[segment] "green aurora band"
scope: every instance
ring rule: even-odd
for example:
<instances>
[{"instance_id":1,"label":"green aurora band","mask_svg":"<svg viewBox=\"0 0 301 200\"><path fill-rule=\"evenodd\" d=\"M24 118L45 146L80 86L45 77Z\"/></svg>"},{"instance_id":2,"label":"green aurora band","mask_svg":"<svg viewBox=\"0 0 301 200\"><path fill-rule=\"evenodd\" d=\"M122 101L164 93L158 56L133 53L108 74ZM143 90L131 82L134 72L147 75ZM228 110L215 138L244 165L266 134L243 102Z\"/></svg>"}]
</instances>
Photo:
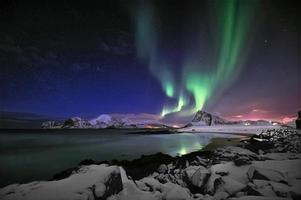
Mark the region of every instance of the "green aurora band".
<instances>
[{"instance_id":1,"label":"green aurora band","mask_svg":"<svg viewBox=\"0 0 301 200\"><path fill-rule=\"evenodd\" d=\"M216 36L217 44L216 48L218 53L215 57L216 62L209 72L205 72L202 68L201 64L195 61L198 55L192 58L188 56L183 62L182 71L182 80L180 85L175 85L175 75L167 63L165 59L160 58L160 52L158 48L158 32L155 25L155 17L152 6L149 4L138 9L136 20L136 40L138 55L140 58L148 62L150 71L160 82L167 97L177 99L177 104L172 106L168 105L164 106L161 113L162 117L168 114L178 112L182 115L192 114L199 110L203 109L208 99L217 93L217 88L224 88L231 83L239 72L245 57L247 44L246 38L247 34L250 29L250 24L256 1L227 0L213 2L209 4L214 8L213 12L217 20L216 24L219 35ZM191 103L191 95L193 98L194 103Z\"/></svg>"},{"instance_id":2,"label":"green aurora band","mask_svg":"<svg viewBox=\"0 0 301 200\"><path fill-rule=\"evenodd\" d=\"M137 17L135 18L136 24L136 41L138 56L139 58L148 63L150 71L155 78L160 82L163 89L167 97L174 97L175 90L174 85L174 77L167 63L162 61L159 56L160 52L158 48L158 38L155 24L155 17L153 13L153 9L152 5L147 3L143 6L139 7L139 8L135 14Z\"/></svg>"}]
</instances>

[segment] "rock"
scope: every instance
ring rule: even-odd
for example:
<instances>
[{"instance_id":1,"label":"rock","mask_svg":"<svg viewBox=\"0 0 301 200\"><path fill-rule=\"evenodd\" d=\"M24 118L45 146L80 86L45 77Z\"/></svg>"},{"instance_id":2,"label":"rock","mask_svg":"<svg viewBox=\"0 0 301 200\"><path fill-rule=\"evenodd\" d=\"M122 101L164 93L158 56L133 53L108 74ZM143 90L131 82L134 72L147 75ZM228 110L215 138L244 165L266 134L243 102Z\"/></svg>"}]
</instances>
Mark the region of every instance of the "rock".
<instances>
[{"instance_id":1,"label":"rock","mask_svg":"<svg viewBox=\"0 0 301 200\"><path fill-rule=\"evenodd\" d=\"M206 184L204 189L205 193L207 193L213 195L217 189L217 184L218 186L219 181L221 181L221 176L217 175L213 173L211 173L211 175L208 180Z\"/></svg>"},{"instance_id":2,"label":"rock","mask_svg":"<svg viewBox=\"0 0 301 200\"><path fill-rule=\"evenodd\" d=\"M156 191L144 191L138 188L136 184L131 180L127 177L125 170L121 167L120 168L120 172L123 186L123 190L121 192L114 196L112 196L107 200L129 200L127 199L134 200L139 200L143 199L148 200L161 200L162 198L162 196L160 192ZM144 183L140 181L139 185L144 184L150 190L149 186L148 186Z\"/></svg>"},{"instance_id":3,"label":"rock","mask_svg":"<svg viewBox=\"0 0 301 200\"><path fill-rule=\"evenodd\" d=\"M296 122L296 129L301 129L301 111L298 111L298 117L295 122Z\"/></svg>"},{"instance_id":4,"label":"rock","mask_svg":"<svg viewBox=\"0 0 301 200\"><path fill-rule=\"evenodd\" d=\"M222 176L227 176L229 173L230 172L222 171L216 171L215 174Z\"/></svg>"},{"instance_id":5,"label":"rock","mask_svg":"<svg viewBox=\"0 0 301 200\"><path fill-rule=\"evenodd\" d=\"M145 191L149 191L150 189L150 188L146 186L146 184L141 181L137 180L139 181L135 181L136 186L141 190Z\"/></svg>"},{"instance_id":6,"label":"rock","mask_svg":"<svg viewBox=\"0 0 301 200\"><path fill-rule=\"evenodd\" d=\"M258 152L259 155L263 155L265 152L261 149L259 149Z\"/></svg>"},{"instance_id":7,"label":"rock","mask_svg":"<svg viewBox=\"0 0 301 200\"><path fill-rule=\"evenodd\" d=\"M271 186L266 186L264 187L256 188L252 188L252 190L248 189L250 190L246 193L249 195L255 195L262 196L275 197L277 196L275 192L273 190Z\"/></svg>"},{"instance_id":8,"label":"rock","mask_svg":"<svg viewBox=\"0 0 301 200\"><path fill-rule=\"evenodd\" d=\"M270 181L264 180L253 180L254 184L257 187L255 188L260 188L271 187L271 188L277 196L284 197L286 197L295 196L293 195L295 192L297 188L297 191L300 191L300 186L298 190L297 187L292 187L282 183ZM300 195L300 192L299 193Z\"/></svg>"},{"instance_id":9,"label":"rock","mask_svg":"<svg viewBox=\"0 0 301 200\"><path fill-rule=\"evenodd\" d=\"M158 169L158 172L161 173L165 173L168 169L168 168L165 164L161 164Z\"/></svg>"},{"instance_id":10,"label":"rock","mask_svg":"<svg viewBox=\"0 0 301 200\"><path fill-rule=\"evenodd\" d=\"M198 170L192 175L191 180L191 184L197 187L201 188L207 181L211 173L211 172L206 169L205 167L199 166Z\"/></svg>"},{"instance_id":11,"label":"rock","mask_svg":"<svg viewBox=\"0 0 301 200\"><path fill-rule=\"evenodd\" d=\"M205 167L207 166L208 162L209 161L198 156L196 156L197 160L198 160L199 164Z\"/></svg>"},{"instance_id":12,"label":"rock","mask_svg":"<svg viewBox=\"0 0 301 200\"><path fill-rule=\"evenodd\" d=\"M55 181L47 181L35 182L24 184L17 185L19 184L10 185L5 187L0 190L0 199L5 200L7 199L12 200L16 199L17 200L27 199L32 200L39 200L47 198L47 200L72 200L76 199L81 200L92 199L98 199L102 198L105 199L110 196L119 192L122 190L122 184L120 172L119 167L115 166L108 166L103 164L101 165L96 165L84 166L67 178L61 180Z\"/></svg>"},{"instance_id":13,"label":"rock","mask_svg":"<svg viewBox=\"0 0 301 200\"><path fill-rule=\"evenodd\" d=\"M191 179L193 175L200 167L201 166L195 166L191 165L193 166L187 166L189 167L185 168L183 173L184 179L185 179L190 182L191 182Z\"/></svg>"},{"instance_id":14,"label":"rock","mask_svg":"<svg viewBox=\"0 0 301 200\"><path fill-rule=\"evenodd\" d=\"M222 191L221 192L217 192L213 197L214 200L224 200L228 198L229 196L230 195L226 192Z\"/></svg>"},{"instance_id":15,"label":"rock","mask_svg":"<svg viewBox=\"0 0 301 200\"><path fill-rule=\"evenodd\" d=\"M251 166L248 171L247 174L249 179L252 180L256 179L265 180L269 180L277 182L286 183L286 184L288 183L287 176L283 173L276 170L270 169L261 168L257 167Z\"/></svg>"},{"instance_id":16,"label":"rock","mask_svg":"<svg viewBox=\"0 0 301 200\"><path fill-rule=\"evenodd\" d=\"M247 165L252 164L252 162L249 157L245 156L243 156L239 157L234 158L234 160L233 160L235 165L238 166Z\"/></svg>"},{"instance_id":17,"label":"rock","mask_svg":"<svg viewBox=\"0 0 301 200\"><path fill-rule=\"evenodd\" d=\"M246 159L251 160L259 160L259 159L258 155L253 152L250 151L250 150L239 147L233 146L226 146L228 147L219 148L214 151L214 156L215 158L219 158L219 160L227 161L231 161L238 158L243 157Z\"/></svg>"},{"instance_id":18,"label":"rock","mask_svg":"<svg viewBox=\"0 0 301 200\"><path fill-rule=\"evenodd\" d=\"M241 196L243 197L239 197L229 198L229 200L292 200L289 198L276 197L272 197L256 196Z\"/></svg>"},{"instance_id":19,"label":"rock","mask_svg":"<svg viewBox=\"0 0 301 200\"><path fill-rule=\"evenodd\" d=\"M140 181L150 188L150 191L154 191L156 190L160 191L162 189L160 189L161 187L161 183L157 180L153 178L150 177L146 177L140 180Z\"/></svg>"},{"instance_id":20,"label":"rock","mask_svg":"<svg viewBox=\"0 0 301 200\"><path fill-rule=\"evenodd\" d=\"M198 161L197 160L193 160L191 163L191 165L199 166L200 165Z\"/></svg>"},{"instance_id":21,"label":"rock","mask_svg":"<svg viewBox=\"0 0 301 200\"><path fill-rule=\"evenodd\" d=\"M184 188L172 183L167 183L162 186L162 190L163 198L161 199L172 200L192 200L192 197L188 189L186 188Z\"/></svg>"},{"instance_id":22,"label":"rock","mask_svg":"<svg viewBox=\"0 0 301 200\"><path fill-rule=\"evenodd\" d=\"M166 183L167 182L166 178L167 180L167 174L159 174L159 176L155 178L161 183Z\"/></svg>"},{"instance_id":23,"label":"rock","mask_svg":"<svg viewBox=\"0 0 301 200\"><path fill-rule=\"evenodd\" d=\"M235 180L229 177L226 176L221 178L222 180L222 184L219 189L221 190L221 189L231 195L237 194L235 193L242 191L245 187L246 189L246 185Z\"/></svg>"},{"instance_id":24,"label":"rock","mask_svg":"<svg viewBox=\"0 0 301 200\"><path fill-rule=\"evenodd\" d=\"M192 198L191 194L187 188L184 188L176 184L168 182L168 183L163 184L156 180L156 179L149 177L147 177L135 182L139 184L139 189L140 187L144 191L144 195L151 195L151 198L150 197L146 198L143 198L143 196L137 197L136 199L157 199L176 200L186 200L192 199ZM128 197L127 199L133 199Z\"/></svg>"},{"instance_id":25,"label":"rock","mask_svg":"<svg viewBox=\"0 0 301 200\"><path fill-rule=\"evenodd\" d=\"M185 163L186 168L190 166L189 161L187 159Z\"/></svg>"},{"instance_id":26,"label":"rock","mask_svg":"<svg viewBox=\"0 0 301 200\"><path fill-rule=\"evenodd\" d=\"M260 149L266 150L264 151L269 152L284 152L301 153L301 135L296 132L295 130L287 129L279 129L275 130L268 130L264 131L260 134L252 137L249 141L249 145L247 145L248 148L257 151Z\"/></svg>"},{"instance_id":27,"label":"rock","mask_svg":"<svg viewBox=\"0 0 301 200\"><path fill-rule=\"evenodd\" d=\"M204 199L204 195L202 194L197 193L192 196L196 199Z\"/></svg>"},{"instance_id":28,"label":"rock","mask_svg":"<svg viewBox=\"0 0 301 200\"><path fill-rule=\"evenodd\" d=\"M151 176L154 178L157 178L160 174L158 172L154 172Z\"/></svg>"},{"instance_id":29,"label":"rock","mask_svg":"<svg viewBox=\"0 0 301 200\"><path fill-rule=\"evenodd\" d=\"M243 192L238 192L234 195L237 197L240 197L245 196L245 193Z\"/></svg>"},{"instance_id":30,"label":"rock","mask_svg":"<svg viewBox=\"0 0 301 200\"><path fill-rule=\"evenodd\" d=\"M167 165L168 170L172 170L176 167L171 163Z\"/></svg>"}]
</instances>

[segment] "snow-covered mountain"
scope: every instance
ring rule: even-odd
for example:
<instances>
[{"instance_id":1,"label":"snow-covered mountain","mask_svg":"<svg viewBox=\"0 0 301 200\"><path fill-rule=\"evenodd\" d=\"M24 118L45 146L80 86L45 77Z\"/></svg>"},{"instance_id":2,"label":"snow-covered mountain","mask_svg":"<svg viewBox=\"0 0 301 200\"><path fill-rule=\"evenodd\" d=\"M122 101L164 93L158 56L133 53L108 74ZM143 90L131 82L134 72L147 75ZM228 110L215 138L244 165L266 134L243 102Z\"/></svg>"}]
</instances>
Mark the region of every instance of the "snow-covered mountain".
<instances>
[{"instance_id":1,"label":"snow-covered mountain","mask_svg":"<svg viewBox=\"0 0 301 200\"><path fill-rule=\"evenodd\" d=\"M224 125L244 125L249 126L247 125L258 126L262 126L277 125L281 124L281 123L274 121L259 120L253 121L254 120L237 121L233 121L227 120L221 117L217 116L214 115L204 111L201 110L197 112L192 120L187 126L205 126Z\"/></svg>"},{"instance_id":2,"label":"snow-covered mountain","mask_svg":"<svg viewBox=\"0 0 301 200\"><path fill-rule=\"evenodd\" d=\"M216 116L204 111L200 110L195 115L192 121L191 122L192 125L198 125L209 126L219 124L224 124L229 123L228 121L220 117Z\"/></svg>"},{"instance_id":3,"label":"snow-covered mountain","mask_svg":"<svg viewBox=\"0 0 301 200\"><path fill-rule=\"evenodd\" d=\"M45 128L71 128L69 129L76 128L92 128L90 129L97 128L152 128L161 128L166 127L165 125L159 122L155 115L145 114L101 114L101 115L95 118L90 119L86 119L78 117L74 117L66 119L63 124L59 125L57 125L57 123L53 121L48 121L43 123L42 127Z\"/></svg>"}]
</instances>

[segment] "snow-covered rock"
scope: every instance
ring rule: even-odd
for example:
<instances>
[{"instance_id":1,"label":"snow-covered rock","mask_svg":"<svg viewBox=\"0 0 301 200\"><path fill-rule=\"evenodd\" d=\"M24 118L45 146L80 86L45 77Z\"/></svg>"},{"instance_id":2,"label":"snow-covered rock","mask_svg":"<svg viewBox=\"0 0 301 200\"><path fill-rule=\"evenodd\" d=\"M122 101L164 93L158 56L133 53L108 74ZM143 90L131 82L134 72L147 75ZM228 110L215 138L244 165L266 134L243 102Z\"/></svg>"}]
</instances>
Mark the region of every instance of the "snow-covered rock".
<instances>
[{"instance_id":1,"label":"snow-covered rock","mask_svg":"<svg viewBox=\"0 0 301 200\"><path fill-rule=\"evenodd\" d=\"M232 161L237 158L242 158L250 160L259 160L259 158L257 154L247 149L235 146L227 146L225 147L219 148L214 151L214 154L216 158L219 158L219 160L230 161Z\"/></svg>"},{"instance_id":2,"label":"snow-covered rock","mask_svg":"<svg viewBox=\"0 0 301 200\"><path fill-rule=\"evenodd\" d=\"M202 166L199 166L199 167L192 176L191 179L191 184L195 186L200 188L205 184L211 173L209 170Z\"/></svg>"},{"instance_id":3,"label":"snow-covered rock","mask_svg":"<svg viewBox=\"0 0 301 200\"><path fill-rule=\"evenodd\" d=\"M269 180L277 182L286 183L288 183L288 180L287 175L279 171L271 169L267 169L253 166L251 166L248 171L247 173L250 180L258 179L263 180Z\"/></svg>"},{"instance_id":4,"label":"snow-covered rock","mask_svg":"<svg viewBox=\"0 0 301 200\"><path fill-rule=\"evenodd\" d=\"M140 180L136 181L130 180L127 176L125 171L121 167L121 174L123 186L123 190L120 193L109 198L109 200L130 200L128 199L135 200L188 200L192 199L192 196L188 189L173 183L168 183L162 184L157 180L151 177L146 177Z\"/></svg>"},{"instance_id":5,"label":"snow-covered rock","mask_svg":"<svg viewBox=\"0 0 301 200\"><path fill-rule=\"evenodd\" d=\"M165 173L168 169L168 168L165 164L161 164L158 169L158 172L161 173Z\"/></svg>"},{"instance_id":6,"label":"snow-covered rock","mask_svg":"<svg viewBox=\"0 0 301 200\"><path fill-rule=\"evenodd\" d=\"M89 199L94 200L102 198L104 199L107 197L117 193L121 191L122 185L119 167L115 166L108 166L104 164L102 165L98 165L82 166L79 170L74 172L70 177L61 180L55 181L38 181L25 184L16 184L10 185L5 187L0 190L0 199L3 200L72 200L85 200Z\"/></svg>"}]
</instances>

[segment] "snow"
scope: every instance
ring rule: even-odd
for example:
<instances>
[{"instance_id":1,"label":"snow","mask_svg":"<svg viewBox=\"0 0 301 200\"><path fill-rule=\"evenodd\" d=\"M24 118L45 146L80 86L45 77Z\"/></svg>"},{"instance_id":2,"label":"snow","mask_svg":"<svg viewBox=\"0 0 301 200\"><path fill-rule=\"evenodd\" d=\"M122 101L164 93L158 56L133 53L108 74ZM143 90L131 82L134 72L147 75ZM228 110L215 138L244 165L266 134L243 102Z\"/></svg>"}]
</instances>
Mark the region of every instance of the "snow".
<instances>
[{"instance_id":1,"label":"snow","mask_svg":"<svg viewBox=\"0 0 301 200\"><path fill-rule=\"evenodd\" d=\"M90 120L90 123L93 125L97 125L99 123L104 123L108 124L111 123L112 119L113 118L109 115L107 114L103 114L94 119Z\"/></svg>"},{"instance_id":2,"label":"snow","mask_svg":"<svg viewBox=\"0 0 301 200\"><path fill-rule=\"evenodd\" d=\"M75 199L79 200L94 199L92 189L93 186L95 190L95 195L99 197L103 196L107 188L106 183L108 182L112 175L119 175L119 168L116 166L108 166L104 164L102 165L95 165L85 166L81 168L77 172L73 173L70 177L60 180L56 181L37 181L25 184L15 184L5 187L0 190L0 200L18 200L20 199L25 200L75 200Z\"/></svg>"},{"instance_id":3,"label":"snow","mask_svg":"<svg viewBox=\"0 0 301 200\"><path fill-rule=\"evenodd\" d=\"M255 134L259 134L263 131L265 131L269 129L278 129L282 127L278 125L248 125L250 126L244 125L214 125L212 126L196 126L186 127L178 130L178 132L191 132L196 133L200 132L213 133L236 133Z\"/></svg>"}]
</instances>

